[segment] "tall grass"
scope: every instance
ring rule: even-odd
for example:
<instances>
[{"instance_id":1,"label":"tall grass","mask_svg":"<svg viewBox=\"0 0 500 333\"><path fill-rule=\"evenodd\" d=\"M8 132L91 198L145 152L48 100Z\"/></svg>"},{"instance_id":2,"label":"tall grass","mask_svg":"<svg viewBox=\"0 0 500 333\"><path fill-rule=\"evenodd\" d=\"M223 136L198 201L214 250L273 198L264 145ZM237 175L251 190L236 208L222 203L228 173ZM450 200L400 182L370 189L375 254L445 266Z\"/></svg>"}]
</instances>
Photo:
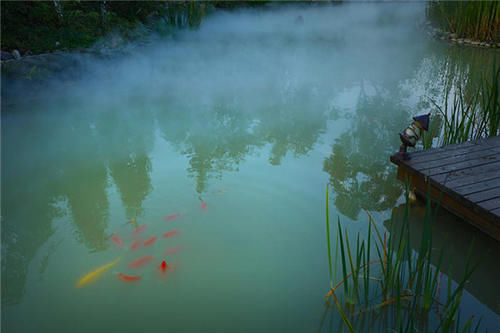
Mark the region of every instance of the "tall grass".
<instances>
[{"instance_id":1,"label":"tall grass","mask_svg":"<svg viewBox=\"0 0 500 333\"><path fill-rule=\"evenodd\" d=\"M466 332L479 327L479 323L474 324L474 317L468 318L464 325L460 323L460 304L465 283L479 263L471 264L471 250L466 260L466 267L461 280L454 287L451 278L447 278L447 290L443 291L442 276L446 275L442 266L443 249L439 250L437 266L431 265L431 258L436 255L433 250L432 227L438 207L432 212L430 199L428 200L421 239L418 253L413 252L410 242L409 209L407 204L404 219L400 225L395 225L391 220L390 233L380 231L369 212L366 212L369 218L367 239L361 239L358 231L355 244L353 238L338 220L335 231L337 243L340 247L340 257L342 277L330 290L326 296L328 305L334 306L339 313L343 324L350 333L369 329L386 332L393 331L403 332L426 331L434 330L444 332L459 331ZM337 267L332 267L331 255L332 251L330 240L328 243L330 278ZM328 233L331 227L327 208L326 226ZM408 201L408 185L405 197Z\"/></svg>"},{"instance_id":2,"label":"tall grass","mask_svg":"<svg viewBox=\"0 0 500 333\"><path fill-rule=\"evenodd\" d=\"M444 100L443 105L432 99L431 99L441 119L441 136L440 145L458 143L490 136L500 135L500 67L494 63L492 68L495 68L490 77L483 76L479 83L475 83L472 85L468 82L462 82L458 81L455 85L445 84ZM429 148L428 138L424 138L424 147ZM474 86L476 89L464 89L465 84L469 87Z\"/></svg>"},{"instance_id":3,"label":"tall grass","mask_svg":"<svg viewBox=\"0 0 500 333\"><path fill-rule=\"evenodd\" d=\"M427 16L432 23L444 30L456 33L458 36L470 38L475 40L500 42L500 4L496 1L452 1L432 0L427 3Z\"/></svg>"}]
</instances>

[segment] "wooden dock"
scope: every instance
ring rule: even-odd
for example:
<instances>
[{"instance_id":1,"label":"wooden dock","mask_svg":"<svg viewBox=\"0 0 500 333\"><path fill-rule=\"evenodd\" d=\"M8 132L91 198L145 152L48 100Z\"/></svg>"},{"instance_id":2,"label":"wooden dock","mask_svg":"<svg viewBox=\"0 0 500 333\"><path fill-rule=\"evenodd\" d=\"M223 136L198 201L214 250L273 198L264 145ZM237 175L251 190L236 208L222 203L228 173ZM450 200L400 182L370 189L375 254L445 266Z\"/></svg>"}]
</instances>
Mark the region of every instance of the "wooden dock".
<instances>
[{"instance_id":1,"label":"wooden dock","mask_svg":"<svg viewBox=\"0 0 500 333\"><path fill-rule=\"evenodd\" d=\"M398 166L398 179L405 182L408 178L411 188L416 190L419 195L427 197L429 181L431 186L431 199L437 201L442 194L440 205L496 239L500 242L500 136L471 141L460 144L449 145L441 148L432 149L410 153L411 160L402 160L393 155L390 160Z\"/></svg>"}]
</instances>

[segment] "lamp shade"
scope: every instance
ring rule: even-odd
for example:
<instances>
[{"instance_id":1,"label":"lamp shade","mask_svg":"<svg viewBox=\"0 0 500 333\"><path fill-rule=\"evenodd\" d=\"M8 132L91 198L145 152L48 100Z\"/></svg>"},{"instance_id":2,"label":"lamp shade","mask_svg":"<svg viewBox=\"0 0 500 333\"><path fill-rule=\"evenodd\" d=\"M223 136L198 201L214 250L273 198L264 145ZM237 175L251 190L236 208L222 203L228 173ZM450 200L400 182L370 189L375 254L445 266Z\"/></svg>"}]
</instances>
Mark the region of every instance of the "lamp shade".
<instances>
[{"instance_id":1,"label":"lamp shade","mask_svg":"<svg viewBox=\"0 0 500 333\"><path fill-rule=\"evenodd\" d=\"M430 113L427 114L414 117L413 118L413 119L421 124L423 129L427 131L428 129L430 117Z\"/></svg>"}]
</instances>

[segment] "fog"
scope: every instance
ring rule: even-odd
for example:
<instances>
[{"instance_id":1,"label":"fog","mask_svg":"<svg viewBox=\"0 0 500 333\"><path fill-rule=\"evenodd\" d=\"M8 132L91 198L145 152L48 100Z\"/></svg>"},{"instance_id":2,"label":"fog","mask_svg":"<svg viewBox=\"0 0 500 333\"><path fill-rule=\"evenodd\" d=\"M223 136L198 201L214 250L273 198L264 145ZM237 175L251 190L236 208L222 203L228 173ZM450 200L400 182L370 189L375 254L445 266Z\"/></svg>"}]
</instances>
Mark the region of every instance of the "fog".
<instances>
[{"instance_id":1,"label":"fog","mask_svg":"<svg viewBox=\"0 0 500 333\"><path fill-rule=\"evenodd\" d=\"M199 30L180 31L167 38L151 36L146 43L128 43L125 54L104 60L90 56L81 57L82 68L79 79L57 86L57 95L68 97L77 105L101 109L106 105L116 105L137 98L153 108L159 100L167 98L180 107L201 112L222 101L236 104L240 110L254 110L270 104L302 102L306 99L324 109L325 103L344 90L365 81L375 84L397 84L399 80L409 76L416 67L425 41L415 25L423 20L424 3L402 4L380 4L352 3L339 5L295 6L271 5L263 9L244 9L230 12L218 11L204 19ZM54 95L55 91L48 88L47 95Z\"/></svg>"}]
</instances>

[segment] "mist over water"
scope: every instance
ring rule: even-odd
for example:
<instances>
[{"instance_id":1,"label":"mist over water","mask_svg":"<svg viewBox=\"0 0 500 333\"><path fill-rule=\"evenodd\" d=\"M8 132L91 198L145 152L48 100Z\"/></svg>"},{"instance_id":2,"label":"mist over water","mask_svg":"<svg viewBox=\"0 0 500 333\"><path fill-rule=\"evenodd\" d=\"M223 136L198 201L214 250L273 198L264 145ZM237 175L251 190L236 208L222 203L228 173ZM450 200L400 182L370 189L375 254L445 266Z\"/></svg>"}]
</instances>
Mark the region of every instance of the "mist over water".
<instances>
[{"instance_id":1,"label":"mist over water","mask_svg":"<svg viewBox=\"0 0 500 333\"><path fill-rule=\"evenodd\" d=\"M103 59L88 55L73 55L80 69L42 83L18 83L2 77L2 328L8 332L49 331L122 331L169 329L177 332L268 331L305 332L319 329L329 282L324 221L325 185L330 182L335 215L351 233L366 234L368 218L362 209L370 210L382 229L394 207L401 204L403 189L388 158L399 148L398 134L416 114L427 112L426 96L439 96L443 64L454 58L494 57L492 52L476 49L470 57L450 52L448 46L431 40L416 26L424 20L425 3L397 4L354 4L302 6L271 5L264 8L216 12L203 20L199 30L181 30L168 37L152 36L141 43L127 45L127 53ZM467 316L480 307L485 327L495 327L500 309L497 285L490 285L488 292L465 293ZM74 283L83 275L119 257L123 260L94 283L77 290ZM134 238L132 218L147 226L139 240L160 237L152 246L129 251ZM127 264L140 257L155 255L153 264L133 270ZM163 258L178 267L164 278L157 268ZM115 276L120 272L142 276L139 282L126 284ZM165 258L164 251L178 245L182 250ZM180 235L164 239L160 235L175 229ZM110 235L118 235L125 245L119 248ZM163 218L178 212L180 216L167 223ZM500 271L491 270L489 277L499 277ZM460 234L477 234L474 230L466 229Z\"/></svg>"}]
</instances>

